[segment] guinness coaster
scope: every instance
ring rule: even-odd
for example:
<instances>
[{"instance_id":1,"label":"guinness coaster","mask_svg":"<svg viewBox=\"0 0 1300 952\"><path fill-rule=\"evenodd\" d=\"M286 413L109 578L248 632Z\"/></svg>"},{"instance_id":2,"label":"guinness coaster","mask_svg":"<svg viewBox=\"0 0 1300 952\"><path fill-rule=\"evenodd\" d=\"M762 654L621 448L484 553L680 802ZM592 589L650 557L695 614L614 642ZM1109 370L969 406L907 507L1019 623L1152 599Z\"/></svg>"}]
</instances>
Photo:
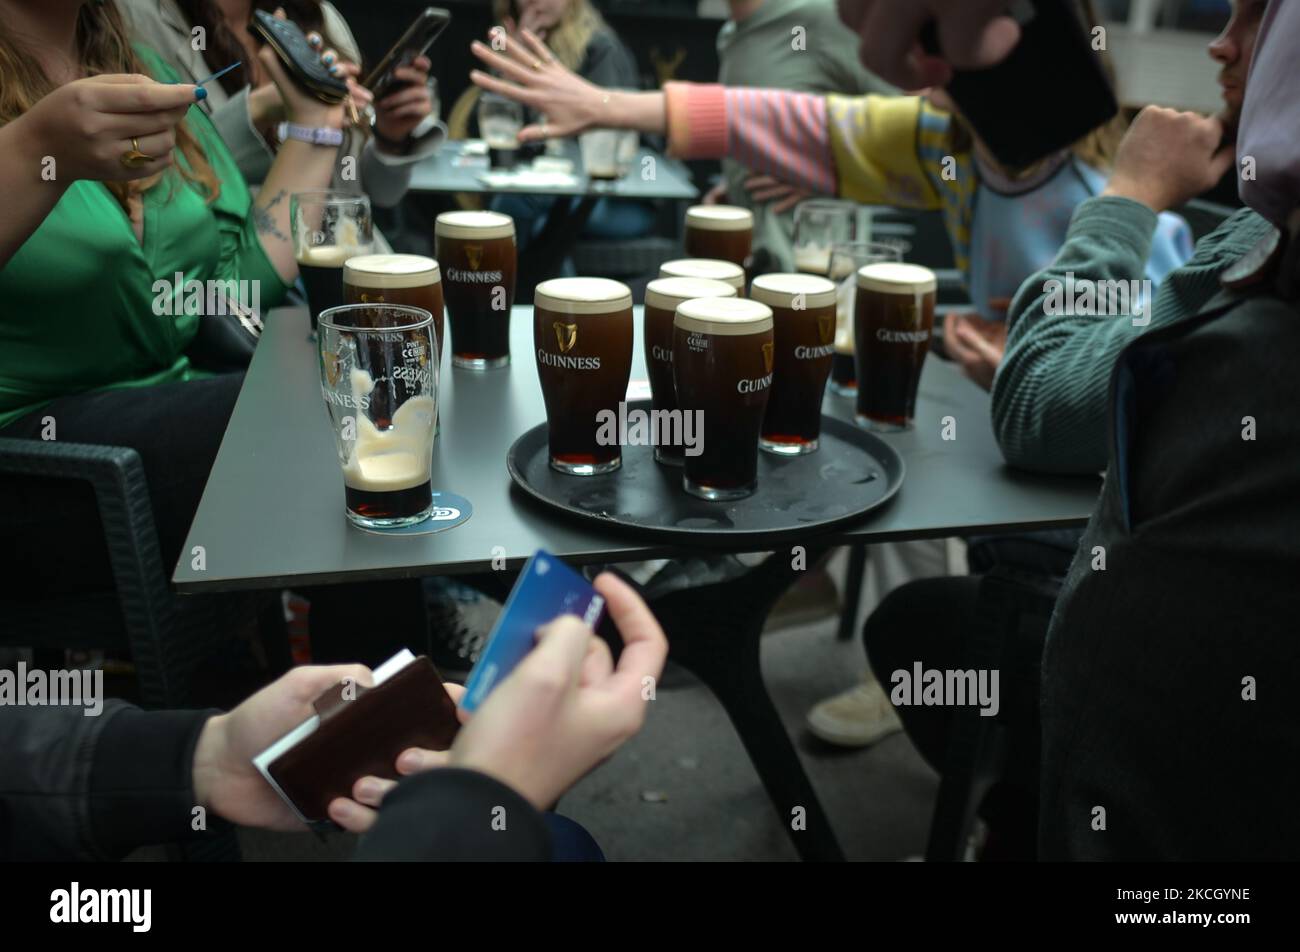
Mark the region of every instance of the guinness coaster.
<instances>
[{"instance_id":1,"label":"guinness coaster","mask_svg":"<svg viewBox=\"0 0 1300 952\"><path fill-rule=\"evenodd\" d=\"M432 495L433 508L429 518L419 523L403 527L387 529L377 529L354 526L368 533L384 536L413 536L433 534L457 527L467 521L473 513L472 504L464 497L456 494L434 491Z\"/></svg>"}]
</instances>

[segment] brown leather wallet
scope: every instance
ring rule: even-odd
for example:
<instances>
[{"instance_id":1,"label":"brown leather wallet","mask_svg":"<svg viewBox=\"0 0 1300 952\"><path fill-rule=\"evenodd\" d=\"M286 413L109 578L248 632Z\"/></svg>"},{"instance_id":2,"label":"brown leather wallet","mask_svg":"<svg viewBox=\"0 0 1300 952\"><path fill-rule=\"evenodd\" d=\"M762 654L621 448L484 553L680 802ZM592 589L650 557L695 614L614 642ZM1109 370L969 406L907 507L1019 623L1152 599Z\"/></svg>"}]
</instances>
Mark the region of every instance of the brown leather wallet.
<instances>
[{"instance_id":1,"label":"brown leather wallet","mask_svg":"<svg viewBox=\"0 0 1300 952\"><path fill-rule=\"evenodd\" d=\"M308 823L328 822L327 806L336 797L350 797L354 781L368 775L397 780L396 757L410 746L444 751L450 747L460 726L455 706L429 657L419 656L374 688L341 682L313 701L319 721L315 728L266 765L265 770L282 795Z\"/></svg>"}]
</instances>

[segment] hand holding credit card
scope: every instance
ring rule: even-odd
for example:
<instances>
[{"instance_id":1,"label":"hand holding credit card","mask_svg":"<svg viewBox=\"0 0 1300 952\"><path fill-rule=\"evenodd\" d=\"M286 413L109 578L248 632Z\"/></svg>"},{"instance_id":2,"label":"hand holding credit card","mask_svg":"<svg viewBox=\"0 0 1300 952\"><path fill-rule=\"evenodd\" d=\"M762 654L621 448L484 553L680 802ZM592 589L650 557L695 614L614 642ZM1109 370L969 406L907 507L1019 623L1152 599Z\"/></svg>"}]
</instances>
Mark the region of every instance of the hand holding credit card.
<instances>
[{"instance_id":1,"label":"hand holding credit card","mask_svg":"<svg viewBox=\"0 0 1300 952\"><path fill-rule=\"evenodd\" d=\"M534 646L537 629L563 615L574 615L593 628L598 624L606 602L581 575L547 552L539 549L527 562L490 634L484 650L471 673L460 705L464 710L473 712L496 686L508 676Z\"/></svg>"}]
</instances>

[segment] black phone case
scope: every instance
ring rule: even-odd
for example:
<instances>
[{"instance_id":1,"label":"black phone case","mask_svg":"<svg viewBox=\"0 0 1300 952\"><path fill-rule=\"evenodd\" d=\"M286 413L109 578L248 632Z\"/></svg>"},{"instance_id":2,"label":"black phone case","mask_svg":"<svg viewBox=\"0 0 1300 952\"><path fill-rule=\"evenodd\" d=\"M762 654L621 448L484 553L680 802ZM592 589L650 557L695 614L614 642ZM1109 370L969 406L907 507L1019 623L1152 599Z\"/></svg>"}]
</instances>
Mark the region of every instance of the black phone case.
<instances>
[{"instance_id":1,"label":"black phone case","mask_svg":"<svg viewBox=\"0 0 1300 952\"><path fill-rule=\"evenodd\" d=\"M1013 169L1027 167L1073 144L1116 115L1120 107L1099 55L1091 48L1089 32L1071 0L1034 0L1018 5L1028 13L1022 17L1022 40L1002 63L984 70L958 70L946 89L978 135L1001 163ZM922 33L922 46L933 55L939 53L937 30L932 22Z\"/></svg>"},{"instance_id":2,"label":"black phone case","mask_svg":"<svg viewBox=\"0 0 1300 952\"><path fill-rule=\"evenodd\" d=\"M419 55L426 53L447 28L451 19L450 13L443 8L427 7L404 33L365 80L364 85L375 95L376 101L409 84L394 81L391 74L394 68L401 65L408 65ZM421 35L421 28L433 31L426 39ZM418 38L419 42L411 42Z\"/></svg>"},{"instance_id":3,"label":"black phone case","mask_svg":"<svg viewBox=\"0 0 1300 952\"><path fill-rule=\"evenodd\" d=\"M322 101L331 104L342 103L348 97L348 88L345 82L331 75L327 67L321 63L319 55L307 42L303 33L297 25L289 21L279 19L264 11L259 10L254 13L253 25L256 31L274 50L290 75L299 86Z\"/></svg>"}]
</instances>

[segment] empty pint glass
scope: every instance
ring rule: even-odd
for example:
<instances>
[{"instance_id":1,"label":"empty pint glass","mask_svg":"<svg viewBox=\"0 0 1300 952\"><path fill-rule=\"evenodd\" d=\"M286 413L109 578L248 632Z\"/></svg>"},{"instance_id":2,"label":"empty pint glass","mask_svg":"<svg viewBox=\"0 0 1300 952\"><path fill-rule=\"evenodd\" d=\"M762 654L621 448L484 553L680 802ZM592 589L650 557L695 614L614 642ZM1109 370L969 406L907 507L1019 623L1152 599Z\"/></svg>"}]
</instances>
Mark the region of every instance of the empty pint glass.
<instances>
[{"instance_id":1,"label":"empty pint glass","mask_svg":"<svg viewBox=\"0 0 1300 952\"><path fill-rule=\"evenodd\" d=\"M933 326L937 283L933 272L921 266L895 263L875 263L862 268L858 271L855 310L855 333L858 389L857 394L857 421L873 430L890 431L909 429L912 424L921 372L929 349Z\"/></svg>"},{"instance_id":2,"label":"empty pint glass","mask_svg":"<svg viewBox=\"0 0 1300 952\"><path fill-rule=\"evenodd\" d=\"M322 393L333 425L344 479L347 519L364 528L381 529L413 525L429 517L432 508L431 461L437 411L438 366L430 313L422 308L382 303L346 305L321 312L318 328Z\"/></svg>"},{"instance_id":3,"label":"empty pint glass","mask_svg":"<svg viewBox=\"0 0 1300 952\"><path fill-rule=\"evenodd\" d=\"M678 307L674 323L674 384L679 407L684 413L699 413L702 423L702 443L698 455L685 455L683 486L688 493L710 500L735 500L752 494L756 487L759 437L772 381L774 361L773 320L771 308L759 302L740 298L705 298L684 302Z\"/></svg>"},{"instance_id":4,"label":"empty pint glass","mask_svg":"<svg viewBox=\"0 0 1300 952\"><path fill-rule=\"evenodd\" d=\"M547 415L551 467L568 475L587 476L610 472L621 467L621 445L618 421L626 416L618 411L626 396L633 356L632 294L626 284L604 278L573 277L548 280L538 285L534 293L535 343L538 372Z\"/></svg>"}]
</instances>

